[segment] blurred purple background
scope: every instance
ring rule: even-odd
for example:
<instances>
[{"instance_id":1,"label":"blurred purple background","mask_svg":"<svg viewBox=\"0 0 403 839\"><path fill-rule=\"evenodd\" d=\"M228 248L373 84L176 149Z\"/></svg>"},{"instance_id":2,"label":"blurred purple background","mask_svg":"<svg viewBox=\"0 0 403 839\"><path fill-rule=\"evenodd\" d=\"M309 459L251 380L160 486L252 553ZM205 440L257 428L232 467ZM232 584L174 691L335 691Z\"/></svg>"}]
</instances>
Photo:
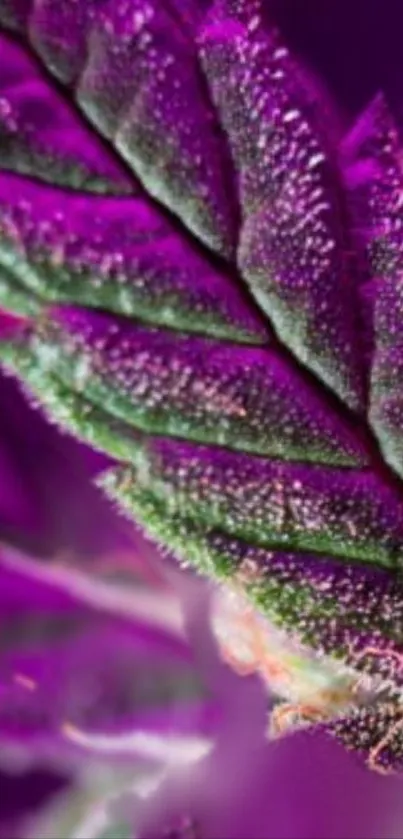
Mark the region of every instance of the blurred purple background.
<instances>
[{"instance_id":1,"label":"blurred purple background","mask_svg":"<svg viewBox=\"0 0 403 839\"><path fill-rule=\"evenodd\" d=\"M351 115L365 107L371 97L381 88L388 95L396 113L403 119L403 4L398 0L269 0L266 5L272 12L288 41L312 66L324 80L340 105Z\"/></svg>"}]
</instances>

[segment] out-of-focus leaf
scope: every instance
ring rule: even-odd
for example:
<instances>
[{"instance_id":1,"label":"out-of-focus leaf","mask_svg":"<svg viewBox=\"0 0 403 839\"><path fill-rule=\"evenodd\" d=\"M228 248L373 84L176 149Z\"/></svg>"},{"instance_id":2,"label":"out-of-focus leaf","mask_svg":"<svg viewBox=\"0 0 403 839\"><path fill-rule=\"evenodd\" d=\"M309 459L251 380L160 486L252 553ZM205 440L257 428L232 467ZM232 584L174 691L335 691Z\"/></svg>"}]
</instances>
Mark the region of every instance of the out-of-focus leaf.
<instances>
[{"instance_id":1,"label":"out-of-focus leaf","mask_svg":"<svg viewBox=\"0 0 403 839\"><path fill-rule=\"evenodd\" d=\"M64 760L67 766L82 759L131 761L135 759L155 764L191 759L192 754L203 753L207 745L196 733L206 727L207 719L201 698L205 696L206 687L201 684L192 662L191 651L169 623L163 628L153 624L152 617L130 615L117 588L114 605L93 594L93 598L79 599L74 591L23 574L9 563L1 566L2 584L0 595L2 622L0 682L0 733L3 750L54 763ZM162 592L159 596L160 613L170 605L169 596Z\"/></svg>"},{"instance_id":2,"label":"out-of-focus leaf","mask_svg":"<svg viewBox=\"0 0 403 839\"><path fill-rule=\"evenodd\" d=\"M41 812L30 818L22 820L22 839L53 839L55 834L62 839L133 839L133 830L131 822L116 814L113 809L113 803L126 793L141 793L143 789L155 790L164 774L159 771L141 771L124 772L115 767L112 771L107 768L83 775L79 787L73 785L52 801Z\"/></svg>"}]
</instances>

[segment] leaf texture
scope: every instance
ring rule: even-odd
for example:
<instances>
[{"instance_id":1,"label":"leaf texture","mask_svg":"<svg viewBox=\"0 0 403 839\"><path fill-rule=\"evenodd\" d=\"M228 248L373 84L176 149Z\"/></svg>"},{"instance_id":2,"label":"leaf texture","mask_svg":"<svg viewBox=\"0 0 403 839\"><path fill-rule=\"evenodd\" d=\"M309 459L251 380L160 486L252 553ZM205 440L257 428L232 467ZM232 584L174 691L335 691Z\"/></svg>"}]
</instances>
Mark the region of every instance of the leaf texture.
<instances>
[{"instance_id":1,"label":"leaf texture","mask_svg":"<svg viewBox=\"0 0 403 839\"><path fill-rule=\"evenodd\" d=\"M369 420L377 435L388 463L401 475L403 466L401 430L402 402L401 393L402 371L401 354L402 350L401 317L403 301L403 155L399 136L393 117L383 96L379 95L370 105L343 144L343 150L351 195L353 217L367 256L368 265L367 296L373 334L373 352L371 372Z\"/></svg>"},{"instance_id":2,"label":"leaf texture","mask_svg":"<svg viewBox=\"0 0 403 839\"><path fill-rule=\"evenodd\" d=\"M3 106L0 111L0 304L26 318L0 346L4 367L16 373L56 421L120 461L103 477L104 488L167 550L225 584L241 586L258 610L317 659L337 661L358 679L369 678L371 701L360 708L352 697L348 713L324 725L382 769L402 764L403 747L397 724L401 716L403 518L401 412L402 151L397 129L383 97L377 97L338 148L322 123L321 100L254 0L218 0L212 4L143 1L60 4L53 0L25 4L0 1L0 20L29 42L49 72L47 77L8 37Z\"/></svg>"}]
</instances>

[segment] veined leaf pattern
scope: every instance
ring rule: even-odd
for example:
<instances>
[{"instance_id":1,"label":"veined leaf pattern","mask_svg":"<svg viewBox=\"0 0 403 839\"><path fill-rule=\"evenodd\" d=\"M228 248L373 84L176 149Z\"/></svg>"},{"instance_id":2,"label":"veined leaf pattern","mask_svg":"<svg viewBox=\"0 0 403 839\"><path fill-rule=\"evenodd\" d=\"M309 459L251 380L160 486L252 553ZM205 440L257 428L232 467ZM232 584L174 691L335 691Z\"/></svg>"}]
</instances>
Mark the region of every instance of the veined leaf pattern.
<instances>
[{"instance_id":1,"label":"veined leaf pattern","mask_svg":"<svg viewBox=\"0 0 403 839\"><path fill-rule=\"evenodd\" d=\"M23 317L0 347L2 361L48 409L51 417L120 461L103 479L104 488L164 547L184 562L243 593L270 627L277 627L298 650L308 669L334 668L349 684L339 703L334 694L318 721L381 769L398 768L403 764L402 617L403 520L401 410L402 153L397 128L381 95L338 147L323 125L320 99L262 12L259 0L218 0L212 3L141 0L61 3L0 1L0 21L34 49L45 67L44 72L7 33L2 35L8 70L0 84L0 304Z\"/></svg>"},{"instance_id":2,"label":"veined leaf pattern","mask_svg":"<svg viewBox=\"0 0 403 839\"><path fill-rule=\"evenodd\" d=\"M400 391L402 372L401 351L402 347L401 326L401 314L403 302L403 154L396 125L384 97L380 94L371 104L343 143L343 152L351 195L353 219L367 255L368 267L367 285L364 293L370 314L373 334L369 418L382 446L386 459L398 473L402 474L402 443L401 430L402 402Z\"/></svg>"}]
</instances>

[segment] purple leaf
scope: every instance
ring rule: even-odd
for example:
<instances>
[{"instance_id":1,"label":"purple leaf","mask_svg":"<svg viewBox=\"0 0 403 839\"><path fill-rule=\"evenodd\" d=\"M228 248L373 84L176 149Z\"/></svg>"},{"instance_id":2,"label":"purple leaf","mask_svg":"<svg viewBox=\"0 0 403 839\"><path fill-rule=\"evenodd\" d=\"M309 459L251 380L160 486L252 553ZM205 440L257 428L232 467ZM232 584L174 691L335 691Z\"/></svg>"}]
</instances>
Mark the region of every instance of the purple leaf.
<instances>
[{"instance_id":1,"label":"purple leaf","mask_svg":"<svg viewBox=\"0 0 403 839\"><path fill-rule=\"evenodd\" d=\"M261 20L260 2L215 2L201 35L201 59L220 119L226 131L238 176L242 219L238 255L240 268L255 297L272 322L280 338L354 409L361 408L363 396L359 349L355 333L354 305L355 293L352 266L347 256L349 245L343 225L344 210L340 176L303 82L287 51Z\"/></svg>"},{"instance_id":2,"label":"purple leaf","mask_svg":"<svg viewBox=\"0 0 403 839\"><path fill-rule=\"evenodd\" d=\"M95 135L85 126L69 104L65 101L50 87L36 64L10 39L2 35L0 39L0 46L2 57L2 72L0 82L0 151L2 168L28 175L70 188L98 192L126 193L135 191L135 182L126 175L123 167L113 154L109 153Z\"/></svg>"},{"instance_id":3,"label":"purple leaf","mask_svg":"<svg viewBox=\"0 0 403 839\"><path fill-rule=\"evenodd\" d=\"M0 680L0 735L3 748L21 750L36 759L70 764L92 753L106 759L126 760L137 757L145 761L164 760L168 754L171 735L173 751L177 737L177 748L191 749L192 737L208 725L207 707L203 705L206 690L195 672L190 649L173 629L162 629L145 619L139 620L129 613L117 588L115 607L109 606L93 591L93 600L84 600L64 587L54 587L49 580L26 576L18 566L14 568L12 555L1 567L2 586L0 596L2 623ZM158 609L165 609L168 601L161 592ZM156 605L159 595L153 594Z\"/></svg>"},{"instance_id":4,"label":"purple leaf","mask_svg":"<svg viewBox=\"0 0 403 839\"><path fill-rule=\"evenodd\" d=\"M217 0L206 9L197 3L114 2L61 4L47 0L10 16L10 4L0 10L0 19L20 32L67 93L33 69L44 116L28 131L34 95L19 99L14 83L7 86L18 129L10 131L0 184L0 303L26 317L0 344L3 363L40 399L54 420L116 459L101 481L105 489L161 546L241 596L241 629L252 608L252 645L261 651L255 667L271 685L280 668L279 697L290 702L272 712L273 724L296 717L298 724L320 723L363 752L361 731L374 723L378 740L393 731L379 766L398 767L402 760L402 738L394 735L395 721L400 721L402 633L401 629L402 485L388 465L401 472L400 381L402 374L400 312L402 155L398 133L380 98L339 148L322 115L322 96L285 47L256 0ZM86 181L63 181L71 162L67 145L51 144L62 123L71 132L73 157L102 182L103 196L92 194ZM74 101L105 140L99 141L74 110ZM45 149L64 167L43 172ZM379 743L370 741L369 758L373 764ZM119 194L130 186L132 171L134 194Z\"/></svg>"},{"instance_id":5,"label":"purple leaf","mask_svg":"<svg viewBox=\"0 0 403 839\"><path fill-rule=\"evenodd\" d=\"M379 94L353 128L343 144L343 153L351 194L353 214L359 235L367 252L368 265L367 296L372 319L373 339L369 420L378 438L386 459L397 472L402 476L403 462L401 423L403 405L401 391L403 381L401 321L403 294L403 151L395 122L383 97Z\"/></svg>"}]
</instances>

